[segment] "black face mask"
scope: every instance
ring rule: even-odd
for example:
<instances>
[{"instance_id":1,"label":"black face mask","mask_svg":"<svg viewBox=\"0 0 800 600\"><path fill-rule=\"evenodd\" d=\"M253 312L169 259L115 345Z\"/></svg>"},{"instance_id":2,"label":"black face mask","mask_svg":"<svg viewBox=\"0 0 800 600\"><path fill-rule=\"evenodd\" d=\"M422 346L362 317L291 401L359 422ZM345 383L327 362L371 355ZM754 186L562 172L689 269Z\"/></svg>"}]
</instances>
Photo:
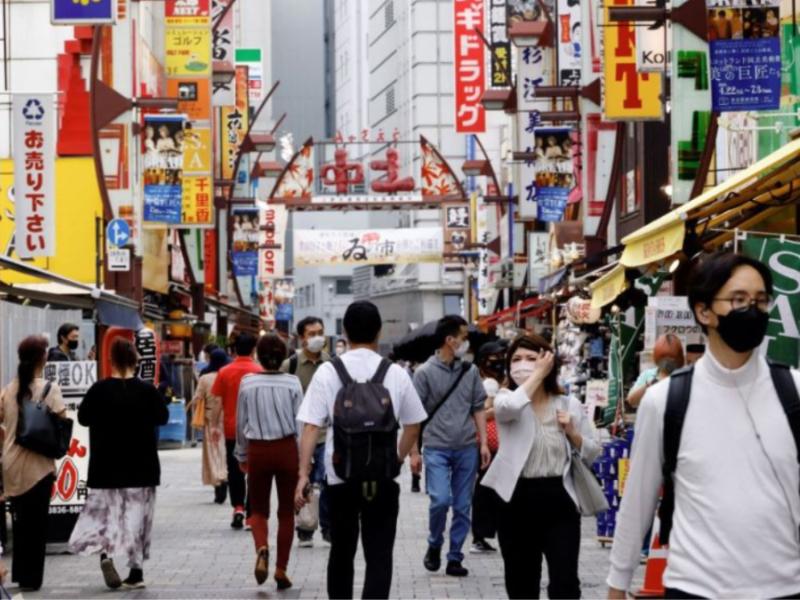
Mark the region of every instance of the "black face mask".
<instances>
[{"instance_id":1,"label":"black face mask","mask_svg":"<svg viewBox=\"0 0 800 600\"><path fill-rule=\"evenodd\" d=\"M724 316L717 315L718 319L718 325L717 330L722 339L730 348L739 353L744 353L759 347L764 340L769 322L769 315L759 310L754 306L750 306L746 311L733 311Z\"/></svg>"},{"instance_id":2,"label":"black face mask","mask_svg":"<svg viewBox=\"0 0 800 600\"><path fill-rule=\"evenodd\" d=\"M79 341L77 340L68 340L67 344L69 349L71 350L75 350L77 349L79 345Z\"/></svg>"},{"instance_id":3,"label":"black face mask","mask_svg":"<svg viewBox=\"0 0 800 600\"><path fill-rule=\"evenodd\" d=\"M501 379L505 376L505 364L501 361L490 361L492 362L487 362L484 368L487 372L495 376L496 378Z\"/></svg>"}]
</instances>

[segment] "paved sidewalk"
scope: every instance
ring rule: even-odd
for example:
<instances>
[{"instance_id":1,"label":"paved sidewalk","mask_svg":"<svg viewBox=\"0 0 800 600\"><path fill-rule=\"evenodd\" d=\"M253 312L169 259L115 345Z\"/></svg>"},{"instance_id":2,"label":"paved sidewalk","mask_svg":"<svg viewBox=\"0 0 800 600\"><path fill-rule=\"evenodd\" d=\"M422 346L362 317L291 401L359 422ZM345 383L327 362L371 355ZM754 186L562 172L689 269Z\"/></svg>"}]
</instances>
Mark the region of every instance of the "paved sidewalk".
<instances>
[{"instance_id":1,"label":"paved sidewalk","mask_svg":"<svg viewBox=\"0 0 800 600\"><path fill-rule=\"evenodd\" d=\"M230 508L212 504L213 491L200 485L200 449L162 451L163 486L159 489L151 560L145 564L146 590L131 592L113 592L104 587L98 559L60 555L47 557L44 589L35 594L25 594L24 598L113 598L117 599L250 598L327 598L325 578L328 551L317 535L314 549L293 549L289 573L296 587L279 594L272 579L259 588L253 578L254 550L249 532L230 530ZM501 556L467 555L465 563L471 576L461 579L447 577L443 573L429 574L421 563L426 549L427 497L423 494L411 494L409 476L403 487L398 535L395 551L395 571L392 598L505 598ZM594 537L594 519L585 519L580 569L584 598L605 598L609 550L600 548ZM360 597L365 564L359 553L356 568L356 596ZM276 526L274 515L269 529L273 547ZM124 560L116 559L120 572L125 577Z\"/></svg>"}]
</instances>

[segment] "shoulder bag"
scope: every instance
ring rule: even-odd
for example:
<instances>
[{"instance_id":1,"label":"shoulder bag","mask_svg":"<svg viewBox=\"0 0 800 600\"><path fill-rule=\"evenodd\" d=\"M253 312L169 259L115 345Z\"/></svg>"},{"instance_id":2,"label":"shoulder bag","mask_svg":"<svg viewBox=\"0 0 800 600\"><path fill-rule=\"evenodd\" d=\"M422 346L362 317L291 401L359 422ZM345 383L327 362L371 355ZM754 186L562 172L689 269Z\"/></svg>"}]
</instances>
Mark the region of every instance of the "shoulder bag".
<instances>
[{"instance_id":1,"label":"shoulder bag","mask_svg":"<svg viewBox=\"0 0 800 600\"><path fill-rule=\"evenodd\" d=\"M453 385L448 390L429 414L426 420L421 423L418 441L418 447L421 453L423 445L423 434L426 427L433 419L441 408L457 388L465 375L472 367L471 363L463 362L459 374Z\"/></svg>"},{"instance_id":2,"label":"shoulder bag","mask_svg":"<svg viewBox=\"0 0 800 600\"><path fill-rule=\"evenodd\" d=\"M22 447L52 459L59 459L65 456L71 443L73 424L71 419L62 418L50 409L45 400L52 386L51 382L47 382L39 400L25 399L18 410L18 419L16 435L16 443Z\"/></svg>"},{"instance_id":3,"label":"shoulder bag","mask_svg":"<svg viewBox=\"0 0 800 600\"><path fill-rule=\"evenodd\" d=\"M584 516L594 516L609 509L608 501L593 472L583 461L579 452L568 439L571 455L570 473L575 489L579 512ZM569 404L567 400L565 410L569 411Z\"/></svg>"}]
</instances>

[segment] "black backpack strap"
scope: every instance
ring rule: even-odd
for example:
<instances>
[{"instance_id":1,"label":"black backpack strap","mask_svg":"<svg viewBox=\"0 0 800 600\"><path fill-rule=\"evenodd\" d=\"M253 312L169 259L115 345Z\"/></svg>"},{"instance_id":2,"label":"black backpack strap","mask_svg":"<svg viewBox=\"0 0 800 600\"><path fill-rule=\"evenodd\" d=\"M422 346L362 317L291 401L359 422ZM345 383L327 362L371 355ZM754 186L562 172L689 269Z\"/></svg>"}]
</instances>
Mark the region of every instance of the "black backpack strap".
<instances>
[{"instance_id":1,"label":"black backpack strap","mask_svg":"<svg viewBox=\"0 0 800 600\"><path fill-rule=\"evenodd\" d=\"M296 353L290 357L289 366L289 374L296 375L298 369L299 359Z\"/></svg>"},{"instance_id":2,"label":"black backpack strap","mask_svg":"<svg viewBox=\"0 0 800 600\"><path fill-rule=\"evenodd\" d=\"M338 374L341 381L344 386L351 385L353 382L353 380L340 357L336 357L330 361L333 366Z\"/></svg>"},{"instance_id":3,"label":"black backpack strap","mask_svg":"<svg viewBox=\"0 0 800 600\"><path fill-rule=\"evenodd\" d=\"M790 426L797 450L798 462L800 462L800 398L789 366L768 360L772 380L777 393Z\"/></svg>"},{"instance_id":4,"label":"black backpack strap","mask_svg":"<svg viewBox=\"0 0 800 600\"><path fill-rule=\"evenodd\" d=\"M376 372L371 381L376 384L382 385L389 370L393 363L385 358L381 360L381 362Z\"/></svg>"},{"instance_id":5,"label":"black backpack strap","mask_svg":"<svg viewBox=\"0 0 800 600\"><path fill-rule=\"evenodd\" d=\"M663 495L659 509L660 529L660 542L668 545L672 524L672 518L675 504L674 473L676 469L683 426L691 395L693 372L692 366L673 373L670 377L668 395L664 418L663 440L664 462L662 474L663 480Z\"/></svg>"},{"instance_id":6,"label":"black backpack strap","mask_svg":"<svg viewBox=\"0 0 800 600\"><path fill-rule=\"evenodd\" d=\"M44 402L49 394L51 390L53 382L48 380L45 385L41 398L40 397L40 402Z\"/></svg>"}]
</instances>

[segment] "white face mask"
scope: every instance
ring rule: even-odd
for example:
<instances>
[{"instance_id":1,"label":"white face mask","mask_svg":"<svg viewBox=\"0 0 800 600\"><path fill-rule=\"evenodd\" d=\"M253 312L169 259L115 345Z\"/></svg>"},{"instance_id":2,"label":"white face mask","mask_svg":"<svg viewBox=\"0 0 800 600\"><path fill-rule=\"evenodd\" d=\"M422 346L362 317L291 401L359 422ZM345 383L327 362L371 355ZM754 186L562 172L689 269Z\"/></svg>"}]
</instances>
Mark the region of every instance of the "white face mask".
<instances>
[{"instance_id":1,"label":"white face mask","mask_svg":"<svg viewBox=\"0 0 800 600\"><path fill-rule=\"evenodd\" d=\"M528 361L519 361L512 364L510 370L510 376L518 386L522 386L530 377L533 373L535 369L535 363Z\"/></svg>"},{"instance_id":2,"label":"white face mask","mask_svg":"<svg viewBox=\"0 0 800 600\"><path fill-rule=\"evenodd\" d=\"M324 348L325 344L325 338L322 336L316 336L309 339L307 343L307 349L312 353L318 353Z\"/></svg>"},{"instance_id":3,"label":"white face mask","mask_svg":"<svg viewBox=\"0 0 800 600\"><path fill-rule=\"evenodd\" d=\"M336 355L339 356L343 355L346 351L346 348L337 347L336 351Z\"/></svg>"},{"instance_id":4,"label":"white face mask","mask_svg":"<svg viewBox=\"0 0 800 600\"><path fill-rule=\"evenodd\" d=\"M454 353L456 358L461 359L465 357L469 350L470 344L468 340L465 340L459 347Z\"/></svg>"}]
</instances>

